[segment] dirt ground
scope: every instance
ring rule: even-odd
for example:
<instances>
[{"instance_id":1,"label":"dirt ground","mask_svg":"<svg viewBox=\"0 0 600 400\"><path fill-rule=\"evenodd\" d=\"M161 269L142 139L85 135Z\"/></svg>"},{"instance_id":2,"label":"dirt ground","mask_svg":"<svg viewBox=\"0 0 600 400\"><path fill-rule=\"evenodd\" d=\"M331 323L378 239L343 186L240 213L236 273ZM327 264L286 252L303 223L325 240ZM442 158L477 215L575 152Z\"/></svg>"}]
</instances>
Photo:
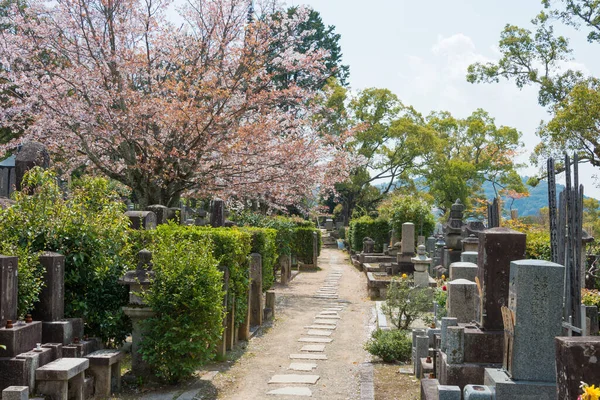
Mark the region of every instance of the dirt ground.
<instances>
[{"instance_id":1,"label":"dirt ground","mask_svg":"<svg viewBox=\"0 0 600 400\"><path fill-rule=\"evenodd\" d=\"M374 370L375 400L418 400L420 395L420 385L419 381L415 376L399 373L399 366L395 364L375 363Z\"/></svg>"}]
</instances>

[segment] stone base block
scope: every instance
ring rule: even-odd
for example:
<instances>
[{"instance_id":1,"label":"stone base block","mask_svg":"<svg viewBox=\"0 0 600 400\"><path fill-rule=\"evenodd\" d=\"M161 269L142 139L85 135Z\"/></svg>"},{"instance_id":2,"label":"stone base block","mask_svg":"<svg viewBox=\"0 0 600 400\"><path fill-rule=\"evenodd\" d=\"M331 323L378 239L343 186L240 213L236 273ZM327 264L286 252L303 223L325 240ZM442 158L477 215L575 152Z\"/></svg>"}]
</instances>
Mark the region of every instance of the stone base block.
<instances>
[{"instance_id":1,"label":"stone base block","mask_svg":"<svg viewBox=\"0 0 600 400\"><path fill-rule=\"evenodd\" d=\"M52 349L43 347L41 351L32 351L20 354L15 357L18 359L22 359L26 361L26 369L25 367L26 375L26 380L28 384L29 389L32 393L35 392L35 370L40 367L54 361Z\"/></svg>"},{"instance_id":2,"label":"stone base block","mask_svg":"<svg viewBox=\"0 0 600 400\"><path fill-rule=\"evenodd\" d=\"M28 386L29 383L27 377L27 360L14 358L0 358L0 388L6 388L10 386Z\"/></svg>"},{"instance_id":3,"label":"stone base block","mask_svg":"<svg viewBox=\"0 0 600 400\"><path fill-rule=\"evenodd\" d=\"M34 322L28 323L20 323L9 329L3 328L0 329L0 344L6 345L6 350L0 349L0 357L13 357L21 353L27 352L34 349L37 343L42 343L42 323L38 321Z\"/></svg>"},{"instance_id":4,"label":"stone base block","mask_svg":"<svg viewBox=\"0 0 600 400\"><path fill-rule=\"evenodd\" d=\"M10 386L2 391L2 400L29 400L29 388L25 386Z\"/></svg>"},{"instance_id":5,"label":"stone base block","mask_svg":"<svg viewBox=\"0 0 600 400\"><path fill-rule=\"evenodd\" d=\"M436 379L421 379L421 389L420 400L438 400L438 389L439 381Z\"/></svg>"},{"instance_id":6,"label":"stone base block","mask_svg":"<svg viewBox=\"0 0 600 400\"><path fill-rule=\"evenodd\" d=\"M420 361L420 366L419 370L421 375L417 377L420 379L427 378L431 374L434 372L433 364L433 360L431 357L428 363L427 358L421 358Z\"/></svg>"},{"instance_id":7,"label":"stone base block","mask_svg":"<svg viewBox=\"0 0 600 400\"><path fill-rule=\"evenodd\" d=\"M472 325L466 324L464 337L465 341L464 350L464 359L465 363L501 364L503 360L504 331L484 331Z\"/></svg>"},{"instance_id":8,"label":"stone base block","mask_svg":"<svg viewBox=\"0 0 600 400\"><path fill-rule=\"evenodd\" d=\"M478 364L474 363L452 364L448 364L446 354L440 351L440 369L438 373L438 377L440 384L445 385L459 386L462 391L467 384L484 385L484 374L486 369L493 368L500 368L502 364Z\"/></svg>"},{"instance_id":9,"label":"stone base block","mask_svg":"<svg viewBox=\"0 0 600 400\"><path fill-rule=\"evenodd\" d=\"M558 337L555 339L556 347L556 362L558 393L559 399L567 399L576 398L581 392L579 388L581 381L585 382L590 385L598 385L600 382L600 336L590 337Z\"/></svg>"},{"instance_id":10,"label":"stone base block","mask_svg":"<svg viewBox=\"0 0 600 400\"><path fill-rule=\"evenodd\" d=\"M495 392L495 400L546 400L557 399L557 387L555 383L528 381L513 381L504 370L497 368L486 368L484 376L484 385L493 387Z\"/></svg>"},{"instance_id":11,"label":"stone base block","mask_svg":"<svg viewBox=\"0 0 600 400\"><path fill-rule=\"evenodd\" d=\"M43 342L56 343L60 343L64 345L67 345L73 342L75 338L83 338L84 333L83 330L83 320L79 318L73 318L59 321L43 322L42 327L42 336Z\"/></svg>"}]
</instances>

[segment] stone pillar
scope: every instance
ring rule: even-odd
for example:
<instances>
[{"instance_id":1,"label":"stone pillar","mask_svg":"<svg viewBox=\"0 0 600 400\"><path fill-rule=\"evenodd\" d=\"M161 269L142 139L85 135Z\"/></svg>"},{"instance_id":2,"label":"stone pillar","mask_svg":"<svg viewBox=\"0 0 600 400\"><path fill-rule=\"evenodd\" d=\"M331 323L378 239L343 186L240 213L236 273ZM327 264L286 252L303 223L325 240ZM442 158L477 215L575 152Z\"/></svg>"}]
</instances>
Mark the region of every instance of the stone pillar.
<instances>
[{"instance_id":1,"label":"stone pillar","mask_svg":"<svg viewBox=\"0 0 600 400\"><path fill-rule=\"evenodd\" d=\"M456 279L448 283L448 299L447 304L449 317L456 318L458 323L469 323L473 321L476 315L475 306L476 294L477 292L476 283L465 279Z\"/></svg>"},{"instance_id":2,"label":"stone pillar","mask_svg":"<svg viewBox=\"0 0 600 400\"><path fill-rule=\"evenodd\" d=\"M249 305L251 312L250 324L253 326L262 325L263 319L263 311L264 307L263 303L262 286L262 260L261 255L257 253L251 254L250 275L250 305Z\"/></svg>"},{"instance_id":3,"label":"stone pillar","mask_svg":"<svg viewBox=\"0 0 600 400\"><path fill-rule=\"evenodd\" d=\"M223 328L220 341L217 345L217 359L221 360L225 359L227 347L228 339L227 341L228 319L228 309L229 275L229 269L226 267L222 268L223 276L223 280L222 287L225 293L223 300L223 308L225 311L222 320L222 328Z\"/></svg>"},{"instance_id":4,"label":"stone pillar","mask_svg":"<svg viewBox=\"0 0 600 400\"><path fill-rule=\"evenodd\" d=\"M479 233L479 253L477 277L480 283L483 297L478 299L477 316L480 327L484 330L503 330L503 321L501 307L508 305L508 293L510 269L510 261L524 259L525 253L526 235L522 233L506 228L493 228Z\"/></svg>"},{"instance_id":5,"label":"stone pillar","mask_svg":"<svg viewBox=\"0 0 600 400\"><path fill-rule=\"evenodd\" d=\"M407 222L402 225L402 237L401 241L402 245L401 250L403 254L415 254L415 227L413 223Z\"/></svg>"},{"instance_id":6,"label":"stone pillar","mask_svg":"<svg viewBox=\"0 0 600 400\"><path fill-rule=\"evenodd\" d=\"M248 285L247 296L247 301L246 314L243 322L239 325L238 332L238 336L239 340L246 340L246 341L250 340L250 331L251 309L251 281Z\"/></svg>"},{"instance_id":7,"label":"stone pillar","mask_svg":"<svg viewBox=\"0 0 600 400\"><path fill-rule=\"evenodd\" d=\"M458 279L465 279L474 282L477 275L477 265L471 262L455 262L450 264L449 271L449 277L451 281Z\"/></svg>"},{"instance_id":8,"label":"stone pillar","mask_svg":"<svg viewBox=\"0 0 600 400\"><path fill-rule=\"evenodd\" d=\"M424 335L416 336L415 350L414 371L416 376L419 377L421 376L421 361L420 363L421 358L425 358L428 356L429 348L429 340L428 336Z\"/></svg>"},{"instance_id":9,"label":"stone pillar","mask_svg":"<svg viewBox=\"0 0 600 400\"><path fill-rule=\"evenodd\" d=\"M426 256L425 247L424 245L419 245L417 257L411 258L415 271L413 276L414 278L414 283L416 287L422 287L424 288L429 287L429 270L432 260Z\"/></svg>"},{"instance_id":10,"label":"stone pillar","mask_svg":"<svg viewBox=\"0 0 600 400\"><path fill-rule=\"evenodd\" d=\"M228 297L228 306L229 310L227 314L226 323L226 350L231 350L235 346L236 342L236 329L235 318L236 306L235 297L232 293Z\"/></svg>"},{"instance_id":11,"label":"stone pillar","mask_svg":"<svg viewBox=\"0 0 600 400\"><path fill-rule=\"evenodd\" d=\"M508 307L514 314L514 332L512 350L508 355L510 367L508 371L515 381L519 380L549 382L555 382L556 378L555 361L555 347L554 338L562 333L562 310L564 282L564 266L550 262L538 260L520 260L511 262L509 296Z\"/></svg>"},{"instance_id":12,"label":"stone pillar","mask_svg":"<svg viewBox=\"0 0 600 400\"><path fill-rule=\"evenodd\" d=\"M212 227L223 227L225 224L225 202L221 199L217 198L212 201L212 209L210 215L210 223Z\"/></svg>"},{"instance_id":13,"label":"stone pillar","mask_svg":"<svg viewBox=\"0 0 600 400\"><path fill-rule=\"evenodd\" d=\"M157 224L157 220L156 216L153 212L149 211L128 211L124 213L130 220L131 228L135 230L150 230L155 229Z\"/></svg>"},{"instance_id":14,"label":"stone pillar","mask_svg":"<svg viewBox=\"0 0 600 400\"><path fill-rule=\"evenodd\" d=\"M474 252L462 252L461 255L461 262L465 262L474 263L477 267L478 261L478 255L477 251L472 251Z\"/></svg>"},{"instance_id":15,"label":"stone pillar","mask_svg":"<svg viewBox=\"0 0 600 400\"><path fill-rule=\"evenodd\" d=\"M556 380L558 392L558 399L577 399L581 393L580 384L582 381L590 385L597 385L600 381L600 337L559 337L555 338L556 360Z\"/></svg>"},{"instance_id":16,"label":"stone pillar","mask_svg":"<svg viewBox=\"0 0 600 400\"><path fill-rule=\"evenodd\" d=\"M448 364L462 364L464 361L464 332L465 328L460 326L451 326L447 328L446 341L446 352L447 360Z\"/></svg>"},{"instance_id":17,"label":"stone pillar","mask_svg":"<svg viewBox=\"0 0 600 400\"><path fill-rule=\"evenodd\" d=\"M18 258L0 255L0 328L4 327L7 320L11 320L15 323L17 318L18 294Z\"/></svg>"},{"instance_id":18,"label":"stone pillar","mask_svg":"<svg viewBox=\"0 0 600 400\"><path fill-rule=\"evenodd\" d=\"M151 205L147 207L147 210L152 212L155 214L156 218L156 225L164 224L168 222L170 212L171 212L169 208L165 206L156 204L158 205Z\"/></svg>"},{"instance_id":19,"label":"stone pillar","mask_svg":"<svg viewBox=\"0 0 600 400\"><path fill-rule=\"evenodd\" d=\"M18 191L22 190L22 181L24 176L27 171L37 166L46 169L50 167L50 157L44 145L36 142L27 142L22 145L15 158L16 188Z\"/></svg>"},{"instance_id":20,"label":"stone pillar","mask_svg":"<svg viewBox=\"0 0 600 400\"><path fill-rule=\"evenodd\" d=\"M291 267L291 260L289 255L280 255L279 259L280 271L281 272L280 277L280 281L282 285L287 285L290 277Z\"/></svg>"},{"instance_id":21,"label":"stone pillar","mask_svg":"<svg viewBox=\"0 0 600 400\"><path fill-rule=\"evenodd\" d=\"M317 268L318 266L319 243L318 233L317 232L313 232L313 262L314 268Z\"/></svg>"},{"instance_id":22,"label":"stone pillar","mask_svg":"<svg viewBox=\"0 0 600 400\"><path fill-rule=\"evenodd\" d=\"M44 286L39 296L39 301L35 306L32 315L34 319L44 321L56 321L64 319L64 291L65 257L60 254L52 252L44 252L39 258L40 263L45 270L43 278Z\"/></svg>"},{"instance_id":23,"label":"stone pillar","mask_svg":"<svg viewBox=\"0 0 600 400\"><path fill-rule=\"evenodd\" d=\"M147 329L144 329L144 321L156 315L155 314L150 307L123 307L122 310L132 321L132 347L131 351L132 359L132 371L135 376L149 376L154 374L153 370L149 366L142 358L142 356L139 350L142 339L147 332Z\"/></svg>"},{"instance_id":24,"label":"stone pillar","mask_svg":"<svg viewBox=\"0 0 600 400\"><path fill-rule=\"evenodd\" d=\"M274 290L270 290L266 292L266 298L265 311L269 311L271 319L275 319L275 302L276 296Z\"/></svg>"},{"instance_id":25,"label":"stone pillar","mask_svg":"<svg viewBox=\"0 0 600 400\"><path fill-rule=\"evenodd\" d=\"M447 335L447 331L448 327L454 326L458 326L458 322L457 318L449 317L443 317L441 320L441 345L440 347L441 351L446 352Z\"/></svg>"}]
</instances>

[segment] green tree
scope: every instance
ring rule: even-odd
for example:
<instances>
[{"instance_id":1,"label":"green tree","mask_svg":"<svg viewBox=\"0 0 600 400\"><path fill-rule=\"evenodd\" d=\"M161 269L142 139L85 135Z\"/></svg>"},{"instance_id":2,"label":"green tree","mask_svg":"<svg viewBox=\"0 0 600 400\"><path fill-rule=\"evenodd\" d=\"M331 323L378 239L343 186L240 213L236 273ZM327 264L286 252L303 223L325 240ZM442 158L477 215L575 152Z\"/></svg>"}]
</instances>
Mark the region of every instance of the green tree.
<instances>
[{"instance_id":1,"label":"green tree","mask_svg":"<svg viewBox=\"0 0 600 400\"><path fill-rule=\"evenodd\" d=\"M581 162L588 162L595 166L600 166L600 114L598 110L600 105L599 82L597 78L586 76L580 71L564 68L564 61L571 60L572 54L568 38L556 35L552 23L557 21L578 29L588 29L588 41L596 45L600 40L600 3L595 0L563 0L555 2L542 0L544 10L532 20L534 31L508 24L502 31L499 46L502 56L497 63L477 63L468 67L467 81L474 83L485 82L497 82L501 79L513 80L519 89L530 84L539 86L538 99L539 104L547 108L552 117L548 123L541 123L537 133L542 142L536 146L531 160L539 165L548 156L561 154L565 151L578 152Z\"/></svg>"}]
</instances>

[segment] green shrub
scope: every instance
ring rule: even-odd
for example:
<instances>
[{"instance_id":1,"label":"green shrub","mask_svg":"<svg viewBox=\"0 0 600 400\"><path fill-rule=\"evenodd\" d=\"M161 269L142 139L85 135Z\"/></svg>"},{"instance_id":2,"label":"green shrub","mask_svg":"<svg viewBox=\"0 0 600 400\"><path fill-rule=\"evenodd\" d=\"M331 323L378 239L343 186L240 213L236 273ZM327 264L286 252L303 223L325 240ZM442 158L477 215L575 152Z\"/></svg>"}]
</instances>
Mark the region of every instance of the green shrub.
<instances>
[{"instance_id":1,"label":"green shrub","mask_svg":"<svg viewBox=\"0 0 600 400\"><path fill-rule=\"evenodd\" d=\"M65 317L84 317L86 334L100 337L107 343L117 344L125 339L126 334L131 331L129 319L125 317L120 308L128 302L127 288L117 283L120 277L133 266L132 252L127 233L129 221L124 214L124 205L117 200L117 195L109 189L109 183L106 179L85 177L73 183L70 188L70 195L66 198L58 186L54 172L34 168L25 175L23 183L25 191L14 193L15 205L5 210L0 210L0 248L4 254L19 256L19 316L31 311L40 294L43 271L37 257L41 251L53 251L65 255Z\"/></svg>"},{"instance_id":2,"label":"green shrub","mask_svg":"<svg viewBox=\"0 0 600 400\"><path fill-rule=\"evenodd\" d=\"M551 250L550 235L548 231L536 230L532 230L527 232L526 231L527 236L526 241L526 259L537 259L551 261Z\"/></svg>"},{"instance_id":3,"label":"green shrub","mask_svg":"<svg viewBox=\"0 0 600 400\"><path fill-rule=\"evenodd\" d=\"M384 218L388 219L392 228L397 232L400 238L403 224L409 222L415 223L415 236L421 235L421 229L423 236L427 237L433 234L435 227L435 218L431 211L433 207L428 202L417 196L401 195L396 195L387 200L379 207L380 215Z\"/></svg>"},{"instance_id":4,"label":"green shrub","mask_svg":"<svg viewBox=\"0 0 600 400\"><path fill-rule=\"evenodd\" d=\"M143 357L157 376L172 383L190 375L199 367L212 358L222 334L223 309L223 277L218 268L218 262L213 255L213 245L207 236L201 239L183 238L174 230L165 230L159 235L151 248L153 255L153 269L155 276L149 290L143 294L145 300L156 314L144 322L147 331L142 341L140 350Z\"/></svg>"},{"instance_id":5,"label":"green shrub","mask_svg":"<svg viewBox=\"0 0 600 400\"><path fill-rule=\"evenodd\" d=\"M274 282L274 274L276 265L279 255L277 252L277 230L268 228L246 227L242 229L252 234L251 252L261 254L262 262L262 288L264 292L271 288Z\"/></svg>"},{"instance_id":6,"label":"green shrub","mask_svg":"<svg viewBox=\"0 0 600 400\"><path fill-rule=\"evenodd\" d=\"M388 240L390 227L387 221L381 218L373 219L367 216L363 216L350 222L349 238L351 249L357 252L362 251L364 238L369 237L375 241L375 245L374 248L375 252L381 252L383 249L383 244L386 244Z\"/></svg>"},{"instance_id":7,"label":"green shrub","mask_svg":"<svg viewBox=\"0 0 600 400\"><path fill-rule=\"evenodd\" d=\"M412 279L408 278L404 274L401 278L392 280L389 285L385 302L382 309L394 326L401 330L405 330L409 329L413 321L423 316L432 310L432 303L434 296L433 289L429 288L425 288L415 287Z\"/></svg>"},{"instance_id":8,"label":"green shrub","mask_svg":"<svg viewBox=\"0 0 600 400\"><path fill-rule=\"evenodd\" d=\"M403 362L410 360L412 351L412 343L411 338L408 332L404 330L399 330L395 329L391 330L383 330L377 329L372 333L372 337L365 344L364 348L371 354L379 357L385 362L392 362L396 361Z\"/></svg>"},{"instance_id":9,"label":"green shrub","mask_svg":"<svg viewBox=\"0 0 600 400\"><path fill-rule=\"evenodd\" d=\"M320 230L308 227L299 227L294 230L294 238L292 247L292 251L296 256L298 261L307 264L314 264L313 255L313 232L317 232L318 238L318 252L319 256L322 242Z\"/></svg>"},{"instance_id":10,"label":"green shrub","mask_svg":"<svg viewBox=\"0 0 600 400\"><path fill-rule=\"evenodd\" d=\"M230 294L235 297L235 319L237 324L243 322L247 311L247 298L249 279L249 261L248 257L251 252L252 235L239 229L184 226L170 223L161 225L152 233L152 242L162 236L173 237L182 240L203 241L208 240L213 243L213 255L218 262L220 267L229 269L229 284ZM232 305L232 300L227 302Z\"/></svg>"}]
</instances>

